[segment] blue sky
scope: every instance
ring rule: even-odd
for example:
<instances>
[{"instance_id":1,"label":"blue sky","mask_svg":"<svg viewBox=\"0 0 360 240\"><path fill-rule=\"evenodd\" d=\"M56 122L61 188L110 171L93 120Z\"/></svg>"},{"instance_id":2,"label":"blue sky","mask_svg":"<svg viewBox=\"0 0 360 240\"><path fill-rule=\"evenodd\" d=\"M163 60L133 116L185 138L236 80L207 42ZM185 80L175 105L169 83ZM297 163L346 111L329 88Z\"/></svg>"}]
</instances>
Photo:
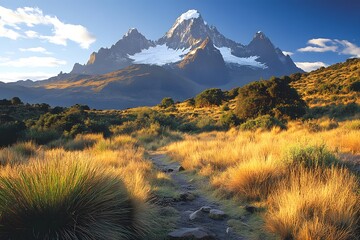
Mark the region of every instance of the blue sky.
<instances>
[{"instance_id":1,"label":"blue sky","mask_svg":"<svg viewBox=\"0 0 360 240\"><path fill-rule=\"evenodd\" d=\"M149 39L155 40L161 37L172 25L178 16L190 9L197 9L208 24L216 26L220 32L229 38L243 44L248 44L255 33L260 30L264 32L278 48L289 53L294 61L301 67L309 70L343 61L351 57L360 57L360 1L354 0L262 0L112 0L93 1L77 0L64 0L60 1L50 0L0 0L0 81L11 81L30 78L35 80L57 75L60 71L69 72L75 62L86 63L90 54L102 47L109 47L121 38L129 28L135 27Z\"/></svg>"}]
</instances>

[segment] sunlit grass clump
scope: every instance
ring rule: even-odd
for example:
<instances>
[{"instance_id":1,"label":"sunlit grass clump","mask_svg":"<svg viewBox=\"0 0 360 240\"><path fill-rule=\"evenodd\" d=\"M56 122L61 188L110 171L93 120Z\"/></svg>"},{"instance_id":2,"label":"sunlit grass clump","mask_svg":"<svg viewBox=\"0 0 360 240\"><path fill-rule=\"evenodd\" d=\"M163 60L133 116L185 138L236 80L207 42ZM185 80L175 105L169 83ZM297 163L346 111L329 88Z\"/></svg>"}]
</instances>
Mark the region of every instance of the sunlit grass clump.
<instances>
[{"instance_id":1,"label":"sunlit grass clump","mask_svg":"<svg viewBox=\"0 0 360 240\"><path fill-rule=\"evenodd\" d=\"M269 200L269 209L266 215L266 225L269 230L280 235L282 239L302 239L306 240L329 239L343 240L350 239L357 239L360 209L359 202L359 196L357 190L359 186L356 178L347 171L343 169L330 168L324 169L318 168L310 170L305 168L300 168L292 172L288 181L284 182L274 194L272 194Z\"/></svg>"},{"instance_id":2,"label":"sunlit grass clump","mask_svg":"<svg viewBox=\"0 0 360 240\"><path fill-rule=\"evenodd\" d=\"M94 167L90 164L78 161L66 161L52 160L41 162L35 162L28 165L16 167L0 177L0 239L95 239L99 240L118 239L137 239L144 230L137 221L136 205L131 198L123 182L117 177L109 172Z\"/></svg>"}]
</instances>

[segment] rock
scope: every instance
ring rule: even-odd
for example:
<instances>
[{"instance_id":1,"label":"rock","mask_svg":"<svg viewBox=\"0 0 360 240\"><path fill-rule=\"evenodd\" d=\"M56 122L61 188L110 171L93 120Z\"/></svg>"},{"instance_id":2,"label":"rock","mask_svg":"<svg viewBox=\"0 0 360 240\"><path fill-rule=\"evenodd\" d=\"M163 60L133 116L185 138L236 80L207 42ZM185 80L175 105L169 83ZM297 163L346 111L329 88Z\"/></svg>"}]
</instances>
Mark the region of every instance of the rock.
<instances>
[{"instance_id":1,"label":"rock","mask_svg":"<svg viewBox=\"0 0 360 240\"><path fill-rule=\"evenodd\" d=\"M171 168L169 168L168 170L167 168L167 172L173 172L175 170Z\"/></svg>"},{"instance_id":2,"label":"rock","mask_svg":"<svg viewBox=\"0 0 360 240\"><path fill-rule=\"evenodd\" d=\"M201 211L207 213L209 213L211 209L212 208L208 206L204 206L200 208Z\"/></svg>"},{"instance_id":3,"label":"rock","mask_svg":"<svg viewBox=\"0 0 360 240\"><path fill-rule=\"evenodd\" d=\"M178 169L179 172L184 171L186 169L182 166L179 166Z\"/></svg>"},{"instance_id":4,"label":"rock","mask_svg":"<svg viewBox=\"0 0 360 240\"><path fill-rule=\"evenodd\" d=\"M175 200L182 201L192 201L196 198L194 194L189 192L182 192L184 193L180 193L179 197Z\"/></svg>"},{"instance_id":5,"label":"rock","mask_svg":"<svg viewBox=\"0 0 360 240\"><path fill-rule=\"evenodd\" d=\"M196 228L182 228L174 231L168 234L168 239L173 240L187 240L192 239L197 240L195 239L206 240L213 240L215 239L215 235L206 229L198 227Z\"/></svg>"},{"instance_id":6,"label":"rock","mask_svg":"<svg viewBox=\"0 0 360 240\"><path fill-rule=\"evenodd\" d=\"M225 218L226 216L225 212L222 211L217 209L211 209L209 213L209 217L216 220L221 220Z\"/></svg>"},{"instance_id":7,"label":"rock","mask_svg":"<svg viewBox=\"0 0 360 240\"><path fill-rule=\"evenodd\" d=\"M252 213L256 212L258 210L257 207L249 205L247 205L244 207L247 212Z\"/></svg>"},{"instance_id":8,"label":"rock","mask_svg":"<svg viewBox=\"0 0 360 240\"><path fill-rule=\"evenodd\" d=\"M190 214L189 216L189 220L194 220L203 216L202 211L200 210L196 210L196 211Z\"/></svg>"}]
</instances>

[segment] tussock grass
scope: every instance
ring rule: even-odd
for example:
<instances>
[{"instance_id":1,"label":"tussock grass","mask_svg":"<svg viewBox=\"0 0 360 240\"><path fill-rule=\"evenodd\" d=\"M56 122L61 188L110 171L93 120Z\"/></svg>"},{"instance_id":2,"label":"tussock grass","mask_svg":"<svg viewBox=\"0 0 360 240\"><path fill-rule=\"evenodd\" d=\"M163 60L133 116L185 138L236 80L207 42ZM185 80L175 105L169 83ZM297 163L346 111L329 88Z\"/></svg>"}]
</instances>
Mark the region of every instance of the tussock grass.
<instances>
[{"instance_id":1,"label":"tussock grass","mask_svg":"<svg viewBox=\"0 0 360 240\"><path fill-rule=\"evenodd\" d=\"M127 192L126 188L119 178L83 162L77 161L49 161L32 163L26 166L14 168L7 176L0 177L0 239L108 239L133 239L144 230L136 224L135 205Z\"/></svg>"},{"instance_id":2,"label":"tussock grass","mask_svg":"<svg viewBox=\"0 0 360 240\"><path fill-rule=\"evenodd\" d=\"M283 180L285 175L286 170L285 165L271 157L267 159L254 158L248 161L241 162L235 166L228 169L223 173L217 176L212 179L212 185L219 187L223 187L225 191L230 192L241 198L244 198L248 200L255 200L257 201L266 199L269 194L273 192L279 182Z\"/></svg>"},{"instance_id":3,"label":"tussock grass","mask_svg":"<svg viewBox=\"0 0 360 240\"><path fill-rule=\"evenodd\" d=\"M189 135L182 141L171 144L166 148L173 158L179 160L186 169L193 170L200 174L209 178L213 189L220 190L219 196L227 198L236 195L237 199L248 201L258 201L269 208L265 221L268 229L286 239L356 239L356 234L359 224L359 184L354 176L348 171L343 169L338 156L351 153L356 154L360 153L360 145L359 130L350 126L352 122L343 122L335 123L329 119L318 122L322 127L322 131L308 131L308 123L296 122L290 122L286 131L273 130L269 132L258 131L254 132L233 129L227 132L217 132L205 133L193 136Z\"/></svg>"},{"instance_id":4,"label":"tussock grass","mask_svg":"<svg viewBox=\"0 0 360 240\"><path fill-rule=\"evenodd\" d=\"M32 142L24 142L22 143L17 143L10 147L0 149L0 165L4 166L9 165L16 165L20 164L25 163L29 160L30 157L35 156L37 152L39 147L35 144Z\"/></svg>"},{"instance_id":5,"label":"tussock grass","mask_svg":"<svg viewBox=\"0 0 360 240\"><path fill-rule=\"evenodd\" d=\"M335 239L339 240L352 239L357 239L357 232L360 209L359 202L359 196L356 192L359 186L355 177L350 174L347 170L333 168L327 169L317 168L310 170L305 168L301 168L292 171L288 180L281 185L275 193L270 196L269 203L270 207L266 215L266 225L269 230L278 234L284 239Z\"/></svg>"}]
</instances>

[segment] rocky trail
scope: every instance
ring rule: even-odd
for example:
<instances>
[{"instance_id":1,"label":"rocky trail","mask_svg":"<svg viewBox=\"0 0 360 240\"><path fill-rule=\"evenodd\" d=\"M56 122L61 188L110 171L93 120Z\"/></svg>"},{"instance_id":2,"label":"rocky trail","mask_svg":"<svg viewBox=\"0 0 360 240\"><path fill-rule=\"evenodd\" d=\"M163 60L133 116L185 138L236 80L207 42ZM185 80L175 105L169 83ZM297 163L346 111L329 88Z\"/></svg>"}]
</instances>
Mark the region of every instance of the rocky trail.
<instances>
[{"instance_id":1,"label":"rocky trail","mask_svg":"<svg viewBox=\"0 0 360 240\"><path fill-rule=\"evenodd\" d=\"M179 239L183 240L190 239L200 239L239 240L243 240L244 238L237 235L232 230L227 224L228 217L227 213L222 211L220 205L212 200L208 199L205 195L198 191L199 187L197 182L193 181L189 181L186 177L179 164L175 162L170 162L166 159L167 157L166 152L155 151L157 152L149 152L149 158L157 168L170 176L176 188L180 193L179 199L167 198L159 200L158 204L163 205L170 206L176 209L181 215L177 223L177 229L174 231L168 234L168 239Z\"/></svg>"}]
</instances>

